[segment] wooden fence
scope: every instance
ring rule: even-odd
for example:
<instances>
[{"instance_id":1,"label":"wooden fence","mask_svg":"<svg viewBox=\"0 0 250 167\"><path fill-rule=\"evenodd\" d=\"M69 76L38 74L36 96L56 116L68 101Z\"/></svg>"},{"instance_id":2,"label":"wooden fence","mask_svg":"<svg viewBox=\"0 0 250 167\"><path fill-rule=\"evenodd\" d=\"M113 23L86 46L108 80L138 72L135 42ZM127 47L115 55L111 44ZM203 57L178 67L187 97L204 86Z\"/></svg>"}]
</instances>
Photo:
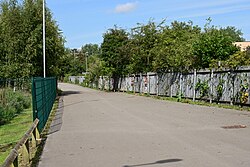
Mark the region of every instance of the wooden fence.
<instances>
[{"instance_id":1,"label":"wooden fence","mask_svg":"<svg viewBox=\"0 0 250 167\"><path fill-rule=\"evenodd\" d=\"M249 95L250 79L250 67L241 67L235 70L230 69L214 70L204 70L194 71L187 73L175 73L171 72L165 73L156 73L138 74L126 76L119 79L119 91L127 91L139 93L144 93L162 96L177 97L187 98L195 100L198 99L206 100L212 102L214 101L219 102L227 102L233 104L237 103L249 105L250 101L248 95ZM113 79L106 77L100 77L99 82L98 89L112 89Z\"/></svg>"},{"instance_id":2,"label":"wooden fence","mask_svg":"<svg viewBox=\"0 0 250 167\"><path fill-rule=\"evenodd\" d=\"M33 124L31 128L27 131L20 141L16 144L14 148L6 159L2 167L13 167L28 166L30 163L35 154L36 148L40 141L40 136L37 127L39 121L40 120L36 119Z\"/></svg>"}]
</instances>

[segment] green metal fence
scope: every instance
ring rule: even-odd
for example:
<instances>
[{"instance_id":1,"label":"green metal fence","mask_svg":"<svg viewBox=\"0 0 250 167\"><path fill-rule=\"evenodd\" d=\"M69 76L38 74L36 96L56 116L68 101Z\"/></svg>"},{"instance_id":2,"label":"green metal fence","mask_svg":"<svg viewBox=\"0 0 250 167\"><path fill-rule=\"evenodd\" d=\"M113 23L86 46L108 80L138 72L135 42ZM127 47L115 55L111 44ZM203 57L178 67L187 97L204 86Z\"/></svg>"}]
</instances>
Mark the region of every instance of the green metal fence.
<instances>
[{"instance_id":1,"label":"green metal fence","mask_svg":"<svg viewBox=\"0 0 250 167\"><path fill-rule=\"evenodd\" d=\"M41 132L46 124L47 121L53 106L54 102L56 98L57 82L56 78L54 77L50 77L52 78L33 78L32 81L32 93L33 113L33 119L34 121L37 117L39 120L38 129L40 133Z\"/></svg>"}]
</instances>

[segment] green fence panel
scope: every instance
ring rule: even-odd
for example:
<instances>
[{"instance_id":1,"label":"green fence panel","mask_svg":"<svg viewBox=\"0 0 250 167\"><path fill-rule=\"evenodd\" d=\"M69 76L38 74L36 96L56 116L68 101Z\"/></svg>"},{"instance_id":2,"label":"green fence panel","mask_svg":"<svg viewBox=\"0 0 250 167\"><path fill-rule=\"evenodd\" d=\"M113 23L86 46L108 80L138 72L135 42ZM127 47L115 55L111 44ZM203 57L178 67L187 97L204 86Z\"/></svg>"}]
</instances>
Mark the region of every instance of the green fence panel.
<instances>
[{"instance_id":1,"label":"green fence panel","mask_svg":"<svg viewBox=\"0 0 250 167\"><path fill-rule=\"evenodd\" d=\"M43 130L49 117L51 111L55 100L56 99L57 81L55 77L51 77L49 78L33 78L32 81L32 93L33 113L33 119L34 121L37 117L39 120L38 129L40 133Z\"/></svg>"}]
</instances>

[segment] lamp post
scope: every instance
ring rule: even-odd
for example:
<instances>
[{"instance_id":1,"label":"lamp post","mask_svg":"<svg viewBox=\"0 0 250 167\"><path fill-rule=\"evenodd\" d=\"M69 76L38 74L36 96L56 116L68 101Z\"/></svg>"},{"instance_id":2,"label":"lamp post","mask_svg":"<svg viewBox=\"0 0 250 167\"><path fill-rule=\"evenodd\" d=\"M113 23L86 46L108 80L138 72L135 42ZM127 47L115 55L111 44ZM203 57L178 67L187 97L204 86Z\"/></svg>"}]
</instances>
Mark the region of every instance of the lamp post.
<instances>
[{"instance_id":1,"label":"lamp post","mask_svg":"<svg viewBox=\"0 0 250 167\"><path fill-rule=\"evenodd\" d=\"M43 69L44 79L46 76L46 64L45 51L46 51L45 44L45 0L43 0Z\"/></svg>"}]
</instances>

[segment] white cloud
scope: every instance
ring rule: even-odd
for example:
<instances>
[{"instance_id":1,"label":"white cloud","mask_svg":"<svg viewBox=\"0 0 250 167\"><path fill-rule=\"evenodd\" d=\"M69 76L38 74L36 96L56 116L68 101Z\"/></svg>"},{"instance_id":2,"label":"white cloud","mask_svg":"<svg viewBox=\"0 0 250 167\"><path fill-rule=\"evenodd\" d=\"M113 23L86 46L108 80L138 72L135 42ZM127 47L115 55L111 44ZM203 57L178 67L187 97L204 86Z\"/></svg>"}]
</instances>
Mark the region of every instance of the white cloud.
<instances>
[{"instance_id":1,"label":"white cloud","mask_svg":"<svg viewBox=\"0 0 250 167\"><path fill-rule=\"evenodd\" d=\"M137 5L137 2L132 2L134 3L129 3L121 4L117 5L114 11L116 12L114 13L125 13L130 12L136 9Z\"/></svg>"}]
</instances>

